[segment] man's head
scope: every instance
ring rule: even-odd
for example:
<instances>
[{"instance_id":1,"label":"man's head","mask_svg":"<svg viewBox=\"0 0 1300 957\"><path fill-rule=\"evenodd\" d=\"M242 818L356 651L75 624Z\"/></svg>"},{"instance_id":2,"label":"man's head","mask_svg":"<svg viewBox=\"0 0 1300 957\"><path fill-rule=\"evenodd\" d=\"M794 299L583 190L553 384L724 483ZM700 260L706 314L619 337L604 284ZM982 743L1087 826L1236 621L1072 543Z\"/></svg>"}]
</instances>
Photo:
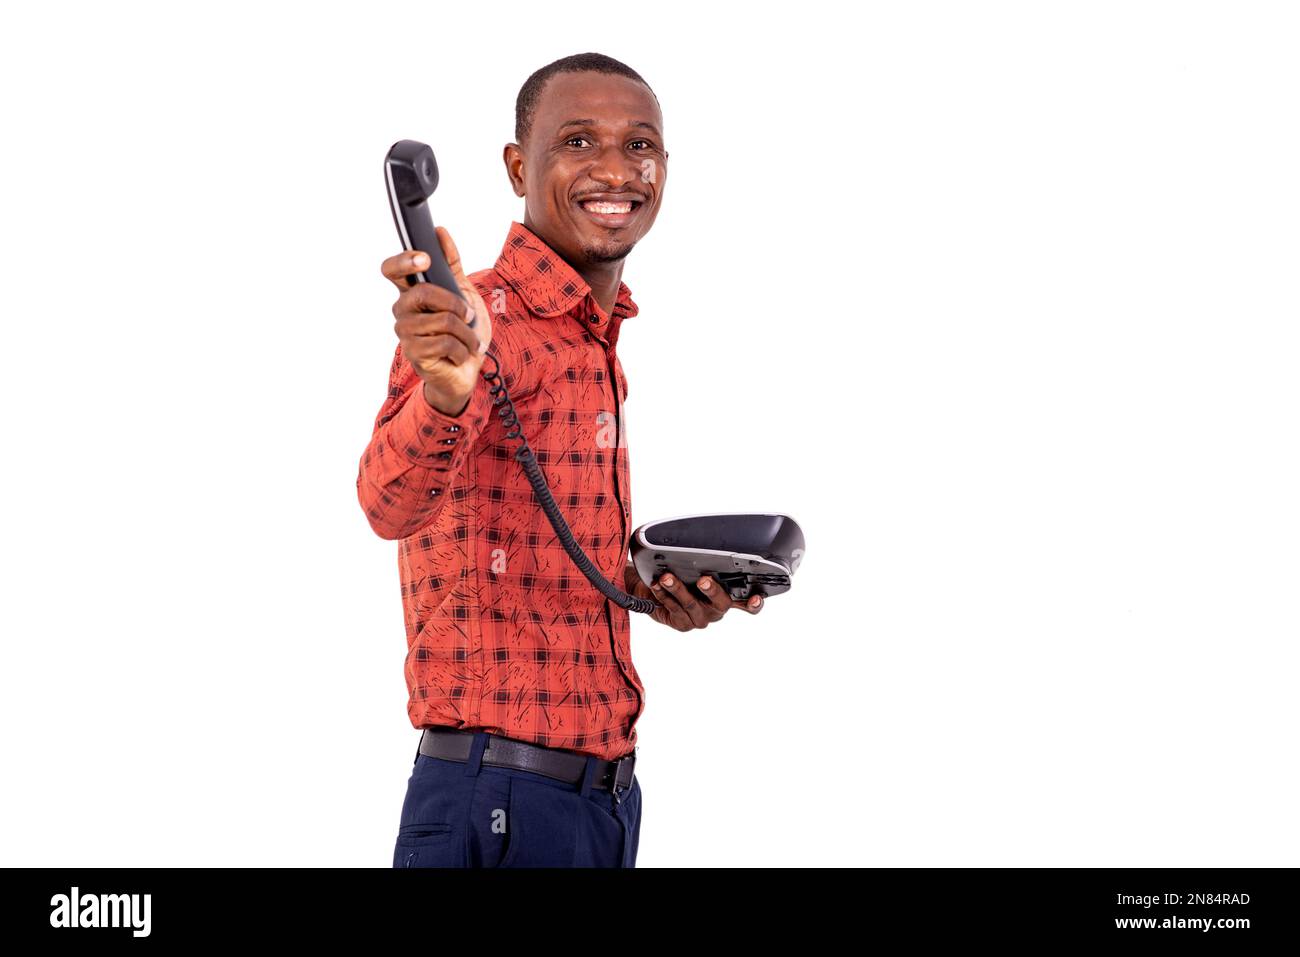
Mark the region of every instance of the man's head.
<instances>
[{"instance_id":1,"label":"man's head","mask_svg":"<svg viewBox=\"0 0 1300 957\"><path fill-rule=\"evenodd\" d=\"M621 260L649 230L656 217L667 173L661 113L656 95L635 71L618 61L594 52L559 59L535 72L522 86L516 104L516 142L506 145L503 156L515 193L526 198L525 224L577 268Z\"/></svg>"}]
</instances>

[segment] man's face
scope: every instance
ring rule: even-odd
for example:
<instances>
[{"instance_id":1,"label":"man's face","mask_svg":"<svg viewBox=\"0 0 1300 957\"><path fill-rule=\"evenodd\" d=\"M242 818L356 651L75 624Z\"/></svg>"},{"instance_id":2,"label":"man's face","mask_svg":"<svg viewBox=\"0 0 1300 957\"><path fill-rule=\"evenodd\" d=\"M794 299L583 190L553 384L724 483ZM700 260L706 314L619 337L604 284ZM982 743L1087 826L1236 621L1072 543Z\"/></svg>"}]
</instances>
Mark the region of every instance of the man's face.
<instances>
[{"instance_id":1,"label":"man's face","mask_svg":"<svg viewBox=\"0 0 1300 957\"><path fill-rule=\"evenodd\" d=\"M521 156L507 148L506 162L517 194L526 197L527 224L570 263L579 266L623 259L654 224L667 174L661 113L653 94L642 84L628 77L592 72L553 75L544 88Z\"/></svg>"}]
</instances>

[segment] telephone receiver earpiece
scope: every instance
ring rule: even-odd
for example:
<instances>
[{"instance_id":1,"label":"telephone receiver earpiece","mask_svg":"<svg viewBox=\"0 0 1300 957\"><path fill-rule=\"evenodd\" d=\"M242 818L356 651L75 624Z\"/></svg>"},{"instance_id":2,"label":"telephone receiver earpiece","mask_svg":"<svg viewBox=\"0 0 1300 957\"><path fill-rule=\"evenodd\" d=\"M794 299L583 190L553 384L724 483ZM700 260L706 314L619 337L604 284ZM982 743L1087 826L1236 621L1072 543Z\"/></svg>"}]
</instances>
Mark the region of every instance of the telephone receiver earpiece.
<instances>
[{"instance_id":1,"label":"telephone receiver earpiece","mask_svg":"<svg viewBox=\"0 0 1300 957\"><path fill-rule=\"evenodd\" d=\"M406 250L421 250L430 256L430 268L407 279L410 284L426 282L440 286L464 298L442 252L427 201L437 188L439 177L435 156L430 146L414 140L400 140L391 147L385 159L385 175L391 211L401 241ZM467 324L473 329L477 323L477 316Z\"/></svg>"}]
</instances>

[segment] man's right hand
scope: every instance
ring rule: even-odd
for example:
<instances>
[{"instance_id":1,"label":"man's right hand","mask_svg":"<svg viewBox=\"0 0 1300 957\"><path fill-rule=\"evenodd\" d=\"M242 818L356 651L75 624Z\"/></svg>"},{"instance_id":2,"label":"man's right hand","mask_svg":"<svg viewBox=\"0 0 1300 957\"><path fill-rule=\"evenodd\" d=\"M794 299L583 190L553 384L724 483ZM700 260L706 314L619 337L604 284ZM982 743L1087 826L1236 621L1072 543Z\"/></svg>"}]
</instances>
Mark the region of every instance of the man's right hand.
<instances>
[{"instance_id":1,"label":"man's right hand","mask_svg":"<svg viewBox=\"0 0 1300 957\"><path fill-rule=\"evenodd\" d=\"M409 284L406 277L424 271L429 265L428 254L420 250L408 251L388 258L382 263L381 272L398 288L400 295L392 308L396 319L394 328L404 354L423 381L424 400L440 412L454 418L464 411L475 386L492 334L490 316L481 296L464 274L457 249L449 233L440 225L436 230L445 258L464 298L431 283ZM471 309L478 322L473 330L468 325Z\"/></svg>"}]
</instances>

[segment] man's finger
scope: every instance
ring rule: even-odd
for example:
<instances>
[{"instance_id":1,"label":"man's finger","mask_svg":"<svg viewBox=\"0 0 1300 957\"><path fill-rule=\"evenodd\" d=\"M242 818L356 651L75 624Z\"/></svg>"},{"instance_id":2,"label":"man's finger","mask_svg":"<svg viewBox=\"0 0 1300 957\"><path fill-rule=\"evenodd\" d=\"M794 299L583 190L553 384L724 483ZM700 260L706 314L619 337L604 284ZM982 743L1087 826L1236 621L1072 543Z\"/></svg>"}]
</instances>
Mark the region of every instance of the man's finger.
<instances>
[{"instance_id":1,"label":"man's finger","mask_svg":"<svg viewBox=\"0 0 1300 957\"><path fill-rule=\"evenodd\" d=\"M450 335L442 335L433 338L421 355L426 359L446 359L458 366L466 362L470 356L470 350L457 339Z\"/></svg>"},{"instance_id":2,"label":"man's finger","mask_svg":"<svg viewBox=\"0 0 1300 957\"><path fill-rule=\"evenodd\" d=\"M669 624L680 629L682 625L690 625L690 617L677 597L664 587L661 578L652 581L651 588L654 597L665 610L669 618Z\"/></svg>"},{"instance_id":3,"label":"man's finger","mask_svg":"<svg viewBox=\"0 0 1300 957\"><path fill-rule=\"evenodd\" d=\"M700 592L705 595L709 603L717 612L718 618L736 604L725 589L714 579L709 576L701 576L696 585Z\"/></svg>"},{"instance_id":4,"label":"man's finger","mask_svg":"<svg viewBox=\"0 0 1300 957\"><path fill-rule=\"evenodd\" d=\"M651 588L634 575L625 580L626 589L633 597L653 600L657 598Z\"/></svg>"},{"instance_id":5,"label":"man's finger","mask_svg":"<svg viewBox=\"0 0 1300 957\"><path fill-rule=\"evenodd\" d=\"M427 253L417 250L404 252L385 259L381 265L381 273L393 283L402 293L411 287L407 277L423 271L428 268L430 261Z\"/></svg>"},{"instance_id":6,"label":"man's finger","mask_svg":"<svg viewBox=\"0 0 1300 957\"><path fill-rule=\"evenodd\" d=\"M675 597L692 622L697 627L703 627L709 623L710 619L706 606L695 598L688 586L675 576L670 574L665 574L660 579L661 584L669 593Z\"/></svg>"},{"instance_id":7,"label":"man's finger","mask_svg":"<svg viewBox=\"0 0 1300 957\"><path fill-rule=\"evenodd\" d=\"M657 600L668 609L680 611L681 607L675 596L670 593L664 588L659 579L654 579L649 587L656 600Z\"/></svg>"},{"instance_id":8,"label":"man's finger","mask_svg":"<svg viewBox=\"0 0 1300 957\"><path fill-rule=\"evenodd\" d=\"M464 321L468 320L469 307L464 298L455 292L432 283L422 283L407 290L402 294L400 309L409 312L453 312Z\"/></svg>"},{"instance_id":9,"label":"man's finger","mask_svg":"<svg viewBox=\"0 0 1300 957\"><path fill-rule=\"evenodd\" d=\"M479 347L478 336L459 317L445 313L438 315L421 313L398 319L394 325L395 333L401 338L409 338L415 346L419 340L435 339L442 336L450 336L463 343L468 352L475 353Z\"/></svg>"}]
</instances>

